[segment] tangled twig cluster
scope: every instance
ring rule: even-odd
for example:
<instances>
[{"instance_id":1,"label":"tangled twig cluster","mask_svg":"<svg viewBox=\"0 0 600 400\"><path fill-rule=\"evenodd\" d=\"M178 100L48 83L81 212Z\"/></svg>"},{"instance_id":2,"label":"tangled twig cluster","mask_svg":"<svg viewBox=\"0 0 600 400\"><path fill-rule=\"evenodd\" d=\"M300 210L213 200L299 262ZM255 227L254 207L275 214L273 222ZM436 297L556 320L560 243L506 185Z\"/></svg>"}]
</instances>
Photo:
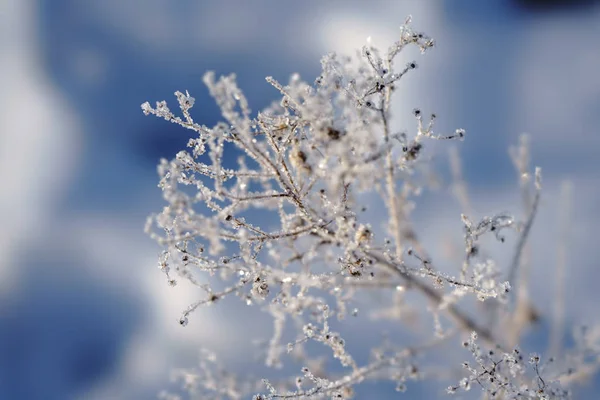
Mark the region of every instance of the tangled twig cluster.
<instances>
[{"instance_id":1,"label":"tangled twig cluster","mask_svg":"<svg viewBox=\"0 0 600 400\"><path fill-rule=\"evenodd\" d=\"M425 170L429 167L425 149L429 140L464 140L466 131L459 129L449 135L435 132L436 114L424 119L421 109L412 110L417 124L415 134L393 132L390 127L392 96L405 76L417 68L415 60L398 66L397 58L407 46L416 46L423 54L434 46L433 38L414 30L407 19L396 42L385 53L367 45L353 58L330 53L322 59L322 73L311 85L293 74L287 86L270 77L266 80L279 94L281 99L252 117L248 102L231 75L218 79L210 72L203 79L227 121L210 128L193 121L190 111L196 101L188 93L175 92L182 116L175 115L164 102L142 104L142 110L194 131L196 135L172 161L162 160L158 168L163 196L167 204L161 213L149 217L146 230L164 249L158 264L173 287L179 278L189 280L206 294L184 311L179 322L185 326L196 308L211 305L226 297L238 297L246 305L255 305L274 317L273 335L266 348L266 366L279 367L287 360L302 366L300 375L276 382L265 380L243 385L241 378L211 371L215 356L205 352L200 369L182 374L188 390L197 397L241 399L254 393L254 400L309 398L352 398L355 386L366 380L391 380L400 392L406 390L408 381L438 378L449 379L426 365L419 365L421 355L444 344L457 335L471 335L467 344L478 365L465 367L470 375L447 388L450 394L479 385L490 397L517 398L526 394L534 398L566 398L570 393L552 380L563 372L558 365L551 377L544 376L537 360L528 371L513 349L524 326L534 319L521 318L524 308L507 301L526 283L515 279L541 194L541 170L536 167L533 194L524 224L506 212L472 221L473 216L461 215L464 227L464 258L458 262L454 275L437 266L446 262L430 258L411 220L414 200L427 185ZM333 330L329 321L358 315L357 298L377 290L389 304L362 303L359 313L397 321L399 328L415 323L407 294L418 293L428 306L420 309L434 320L435 334L420 344L395 343L389 338L371 349L373 359L361 365L349 351L342 333ZM481 238L490 235L504 243L506 229L518 235L512 264L505 272L483 252ZM459 301L470 293L490 305L494 323L459 306ZM385 205L388 220L383 231L365 219L366 201ZM310 353L308 343L319 343L344 367L342 374L329 371L321 358ZM526 142L522 143L515 158L524 190L530 192ZM460 183L456 166L452 168L463 199L465 188ZM297 327L295 337L287 337L286 325ZM225 166L234 163L224 153L237 155L237 166ZM483 351L475 341L476 336L491 350ZM494 328L501 323L517 334Z\"/></svg>"}]
</instances>

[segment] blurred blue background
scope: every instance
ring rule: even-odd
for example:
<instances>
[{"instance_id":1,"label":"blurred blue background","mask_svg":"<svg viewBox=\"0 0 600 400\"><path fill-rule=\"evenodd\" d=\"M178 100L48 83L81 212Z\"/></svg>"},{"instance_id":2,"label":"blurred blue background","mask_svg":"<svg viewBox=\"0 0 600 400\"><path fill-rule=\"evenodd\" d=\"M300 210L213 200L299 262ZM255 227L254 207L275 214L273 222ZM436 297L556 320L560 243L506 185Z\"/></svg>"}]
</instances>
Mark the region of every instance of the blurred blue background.
<instances>
[{"instance_id":1,"label":"blurred blue background","mask_svg":"<svg viewBox=\"0 0 600 400\"><path fill-rule=\"evenodd\" d=\"M600 5L593 1L543 0L318 2L147 0L1 0L0 5L0 220L0 399L126 399L151 398L168 385L170 368L194 364L200 345L222 350L235 363L235 353L246 345L234 339L238 325L220 309L201 310L185 330L176 324L181 311L197 296L191 287L170 288L156 266L159 249L142 231L146 216L164 205L157 184L156 165L161 157L171 158L186 145L190 132L154 118L143 116L139 104L164 99L175 105L174 90L188 91L197 98L194 119L210 127L221 118L200 79L207 69L222 74L236 73L254 111L260 110L278 95L263 79L270 74L284 83L293 71L311 83L319 73L321 55L331 51L350 53L364 44L368 35L384 47L393 42L406 15L413 14L413 25L436 39L437 48L419 60L420 68L402 84L395 111L397 128L414 129L409 113L414 106L439 115L439 130L467 129L468 139L461 146L464 171L477 210L482 215L497 207L519 210L517 179L506 150L523 131L531 134L534 163L544 168L545 196L532 253L542 277L555 262L545 249L556 244L559 187L568 178L574 187L568 273L566 279L568 322L597 322L597 228L600 199ZM456 208L436 220L427 207L416 211L434 245L437 237L455 231ZM553 289L543 279L533 282L538 307L544 312Z\"/></svg>"}]
</instances>

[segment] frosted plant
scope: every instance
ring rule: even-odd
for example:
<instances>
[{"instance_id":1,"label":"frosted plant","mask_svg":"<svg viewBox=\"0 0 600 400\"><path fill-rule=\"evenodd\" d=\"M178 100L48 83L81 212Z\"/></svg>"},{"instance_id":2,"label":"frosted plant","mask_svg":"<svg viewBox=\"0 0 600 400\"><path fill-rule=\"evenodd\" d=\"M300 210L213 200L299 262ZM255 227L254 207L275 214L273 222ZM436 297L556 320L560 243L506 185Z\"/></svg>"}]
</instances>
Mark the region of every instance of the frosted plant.
<instances>
[{"instance_id":1,"label":"frosted plant","mask_svg":"<svg viewBox=\"0 0 600 400\"><path fill-rule=\"evenodd\" d=\"M227 297L238 297L244 305L256 306L273 317L273 334L263 347L265 366L295 368L298 373L287 378L246 380L218 368L214 354L203 350L199 368L176 373L193 398L226 399L347 399L353 397L355 387L366 380L391 380L398 391L410 390L411 381L440 380L440 394L463 392L478 386L488 398L569 398L569 386L583 367L587 377L596 370L598 349L590 342L559 362L543 363L538 355L530 364L520 358L518 346L523 330L538 317L527 299L527 261L522 257L539 202L541 190L541 170L536 167L532 184L526 139L512 153L526 206L524 221L506 212L478 218L469 213L468 199L456 153L451 159L455 193L465 213L456 215L463 225L464 250L450 269L439 266L449 262L431 258L410 218L418 195L429 187L432 165L426 149L431 140L460 141L466 137L463 128L447 134L434 131L436 116L414 108L415 133L393 132L390 127L392 96L403 79L417 68L417 62L399 63L397 58L407 46L416 46L423 54L434 46L434 39L412 29L409 18L401 28L399 39L384 52L368 44L353 58L330 53L322 59L322 73L310 84L293 75L285 85L268 76L267 80L280 99L254 116L233 75L217 78L209 71L203 79L226 121L210 128L195 122L190 112L195 102L188 92L175 92L181 114L172 113L165 101L142 104L142 110L194 131L187 150L159 163L160 184L167 207L147 220L146 230L164 249L158 263L172 287L182 278L198 286L200 299L184 310L179 323L187 325L198 307L210 306ZM399 331L413 329L420 340L407 343L382 335L380 343L370 343L371 359L356 358L345 341L354 337L344 330L346 318L361 315L372 321L391 320ZM495 238L505 251L513 251L512 264L505 269L487 255L485 237ZM464 368L443 353L463 339L476 363L465 362ZM388 216L383 230L365 216L368 205L384 205ZM179 396L164 393L163 398L175 399ZM376 291L379 301L368 298Z\"/></svg>"}]
</instances>

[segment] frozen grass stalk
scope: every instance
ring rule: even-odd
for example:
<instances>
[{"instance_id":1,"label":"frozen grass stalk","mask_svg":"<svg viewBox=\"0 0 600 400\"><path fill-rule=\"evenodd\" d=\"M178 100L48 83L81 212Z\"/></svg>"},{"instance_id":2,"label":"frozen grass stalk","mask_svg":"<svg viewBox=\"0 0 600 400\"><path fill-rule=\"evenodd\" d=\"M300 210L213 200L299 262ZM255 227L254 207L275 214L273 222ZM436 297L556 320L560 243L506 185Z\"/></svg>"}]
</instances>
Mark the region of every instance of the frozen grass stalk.
<instances>
[{"instance_id":1,"label":"frozen grass stalk","mask_svg":"<svg viewBox=\"0 0 600 400\"><path fill-rule=\"evenodd\" d=\"M199 299L183 311L179 324L194 328L194 311L201 307L218 306L223 298L238 297L242 307L254 307L272 316L274 334L258 348L267 366L293 372L286 378L233 375L220 365L214 353L202 349L199 367L175 372L192 398L229 399L351 399L361 382L388 380L402 393L422 379L438 382L441 395L482 389L484 398L569 398L573 377L583 368L588 376L595 371L600 357L588 330L580 334L579 345L560 361L536 355L524 358L517 346L524 327L520 300L527 299L525 251L542 192L540 168L535 168L533 183L525 139L512 153L527 211L522 221L507 213L474 216L456 150L452 155L453 188L458 199L457 220L462 220L463 230L455 235L465 243L455 260L433 259L420 239L411 215L421 192L427 189L426 172L432 168L427 149L431 140L462 141L467 136L463 128L447 134L435 131L438 116L414 109L414 133L396 133L390 128L392 96L418 67L417 61L399 62L405 48L413 46L425 53L434 46L433 38L413 29L408 18L395 41L385 52L367 44L354 58L331 53L322 58L322 73L310 84L294 74L286 85L267 77L277 101L254 115L233 75L217 78L209 71L203 80L221 109L224 121L211 128L198 124L190 114L196 100L187 92L175 92L181 113L173 113L164 101L141 105L144 111L196 132L187 147L171 160L161 160L158 169L165 207L147 220L146 232L164 248L158 264L171 286L184 279L197 286ZM360 335L350 335L346 320L359 317L375 327L379 319L395 320L395 333L375 341L361 341ZM492 237L512 255L512 263L504 267L488 257L482 237ZM385 229L365 213L374 204L386 205ZM443 354L462 343L468 361L450 360ZM355 358L348 344L369 346L371 359ZM395 340L406 332L418 332L419 341ZM162 396L173 400L180 397L164 392ZM378 302L368 295L377 292Z\"/></svg>"}]
</instances>

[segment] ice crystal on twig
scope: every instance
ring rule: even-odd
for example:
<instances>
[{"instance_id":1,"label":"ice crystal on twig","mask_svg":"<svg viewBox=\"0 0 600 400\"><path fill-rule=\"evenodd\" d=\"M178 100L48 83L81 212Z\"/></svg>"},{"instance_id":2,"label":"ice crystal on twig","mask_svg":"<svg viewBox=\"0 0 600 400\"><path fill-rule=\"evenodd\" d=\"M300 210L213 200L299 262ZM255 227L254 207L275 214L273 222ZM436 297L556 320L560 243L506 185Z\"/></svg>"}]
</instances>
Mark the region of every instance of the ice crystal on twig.
<instances>
[{"instance_id":1,"label":"ice crystal on twig","mask_svg":"<svg viewBox=\"0 0 600 400\"><path fill-rule=\"evenodd\" d=\"M198 287L198 300L183 310L179 324L194 325L193 311L237 296L245 307L257 307L272 317L272 338L259 344L266 366L276 368L294 362L302 373L289 379L244 381L220 369L212 353L203 352L199 369L178 374L191 394L199 398L272 400L277 399L351 399L355 386L367 380L391 380L399 393L410 389L411 381L437 377L432 368L418 364L425 353L442 346L459 333L471 333L463 343L476 362L462 364L468 375L446 388L449 395L479 387L491 398L568 398L569 392L558 384L567 379L549 368L543 357L533 354L531 366L526 365L519 350L506 348L522 331L513 324L498 330L490 321L514 321L516 313L506 304L521 283L514 279L538 207L541 190L541 169L535 168L534 193L524 224L510 213L497 213L479 218L472 214L456 156L452 164L457 195L461 199L464 251L457 261L431 257L420 238L411 218L417 198L428 185L424 178L430 160L428 143L434 140L464 140L467 132L460 128L451 133L437 132L439 116L413 109L412 133L390 131L392 96L406 76L417 72L417 61L399 62L398 57L407 46L415 46L423 53L433 47L434 40L412 28L408 18L397 41L384 52L367 43L355 58L330 53L321 59L322 73L310 84L294 74L286 84L268 76L266 80L277 100L254 116L234 74L218 78L210 71L203 79L225 120L211 128L196 123L190 113L196 102L188 92L175 92L181 116L171 111L165 101L140 106L145 115L151 114L196 132L187 149L158 165L159 185L167 206L147 220L146 232L164 248L157 264L172 286L178 277ZM381 319L398 321L398 329L422 329L425 323L434 328L431 336L416 344L395 343L387 337L380 346L368 342L373 356L369 362L354 356L349 349L361 339L344 328L348 316L374 324ZM505 233L512 229L520 235L508 274L486 252L483 236L492 236L507 247ZM510 150L524 190L529 190L529 155L524 138L520 147ZM383 229L365 217L367 198L387 213ZM469 295L493 310L487 317L465 311L460 303L468 301ZM580 354L573 364L597 368L598 361ZM373 292L382 301L377 304L370 298ZM321 349L328 357L317 356L314 349Z\"/></svg>"}]
</instances>

